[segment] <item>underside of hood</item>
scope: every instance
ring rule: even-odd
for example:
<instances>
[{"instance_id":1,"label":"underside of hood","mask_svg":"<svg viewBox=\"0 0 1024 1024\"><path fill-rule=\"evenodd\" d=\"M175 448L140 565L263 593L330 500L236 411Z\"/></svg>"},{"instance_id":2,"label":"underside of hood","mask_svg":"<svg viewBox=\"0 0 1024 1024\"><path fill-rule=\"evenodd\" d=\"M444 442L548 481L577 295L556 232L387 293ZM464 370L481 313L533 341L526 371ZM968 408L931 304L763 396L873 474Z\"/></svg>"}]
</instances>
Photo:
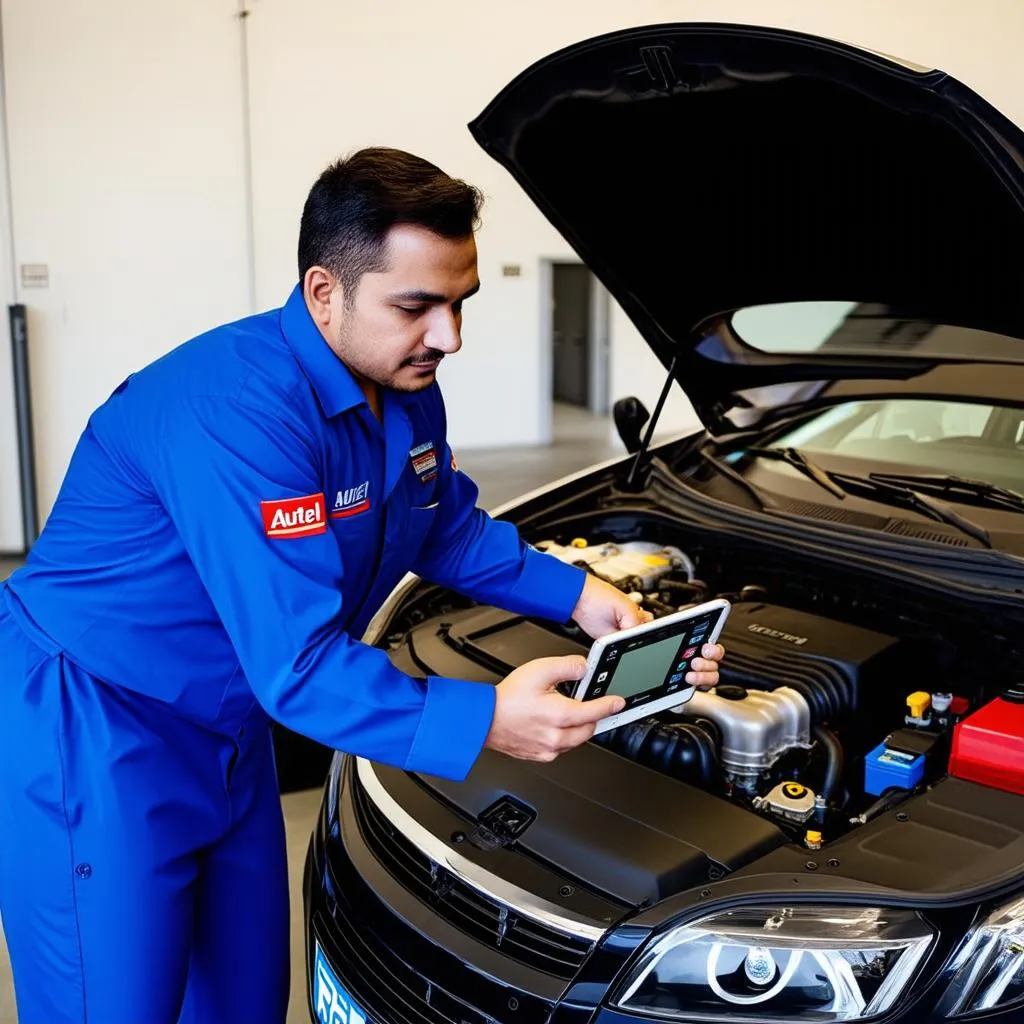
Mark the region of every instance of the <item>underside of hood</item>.
<instances>
[{"instance_id":1,"label":"underside of hood","mask_svg":"<svg viewBox=\"0 0 1024 1024\"><path fill-rule=\"evenodd\" d=\"M675 359L678 379L692 399L698 385L703 399L781 381L914 376L937 362L899 346L861 358L812 354L797 360L758 352L716 331L716 321L745 306L815 300L867 303L900 316L1024 337L1024 245L1024 133L965 86L940 71L923 71L844 44L784 31L741 26L693 24L644 27L586 41L544 59L518 76L469 127L478 143L507 169L620 303L666 367Z\"/></svg>"}]
</instances>

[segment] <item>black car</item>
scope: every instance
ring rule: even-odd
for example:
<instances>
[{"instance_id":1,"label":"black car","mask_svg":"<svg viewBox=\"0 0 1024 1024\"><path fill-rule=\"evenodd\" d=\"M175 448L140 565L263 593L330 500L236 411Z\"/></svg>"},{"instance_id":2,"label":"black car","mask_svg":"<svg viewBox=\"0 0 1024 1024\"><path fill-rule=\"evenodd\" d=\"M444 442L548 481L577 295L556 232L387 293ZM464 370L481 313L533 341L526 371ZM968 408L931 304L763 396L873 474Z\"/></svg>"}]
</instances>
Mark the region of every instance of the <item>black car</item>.
<instances>
[{"instance_id":1,"label":"black car","mask_svg":"<svg viewBox=\"0 0 1024 1024\"><path fill-rule=\"evenodd\" d=\"M470 127L475 139L513 175L620 303L666 368L666 388L683 387L707 429L652 448L655 419L634 399L614 410L628 454L501 509L528 541L614 582L659 616L718 595L731 600L721 684L671 712L605 733L551 764L523 763L486 752L461 784L336 754L306 864L307 980L312 1018L325 1024L561 1024L647 1022L1024 1021L1024 133L950 76L818 38L742 26L668 24L583 41L540 62L513 81ZM410 577L394 593L366 635L407 672L494 681L527 659L588 649L578 629L515 616Z\"/></svg>"}]
</instances>

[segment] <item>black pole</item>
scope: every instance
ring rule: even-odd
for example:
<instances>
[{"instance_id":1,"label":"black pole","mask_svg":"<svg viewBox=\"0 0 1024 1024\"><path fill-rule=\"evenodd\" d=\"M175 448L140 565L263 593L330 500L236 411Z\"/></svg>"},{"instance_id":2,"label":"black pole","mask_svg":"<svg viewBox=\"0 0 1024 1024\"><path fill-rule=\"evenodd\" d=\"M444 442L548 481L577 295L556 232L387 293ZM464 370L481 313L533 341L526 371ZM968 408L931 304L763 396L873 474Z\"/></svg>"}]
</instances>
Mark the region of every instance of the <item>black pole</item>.
<instances>
[{"instance_id":1,"label":"black pole","mask_svg":"<svg viewBox=\"0 0 1024 1024\"><path fill-rule=\"evenodd\" d=\"M29 366L27 315L25 304L9 305L9 317L12 348L18 440L18 449L24 543L26 552L31 548L39 534L38 502L36 480Z\"/></svg>"}]
</instances>

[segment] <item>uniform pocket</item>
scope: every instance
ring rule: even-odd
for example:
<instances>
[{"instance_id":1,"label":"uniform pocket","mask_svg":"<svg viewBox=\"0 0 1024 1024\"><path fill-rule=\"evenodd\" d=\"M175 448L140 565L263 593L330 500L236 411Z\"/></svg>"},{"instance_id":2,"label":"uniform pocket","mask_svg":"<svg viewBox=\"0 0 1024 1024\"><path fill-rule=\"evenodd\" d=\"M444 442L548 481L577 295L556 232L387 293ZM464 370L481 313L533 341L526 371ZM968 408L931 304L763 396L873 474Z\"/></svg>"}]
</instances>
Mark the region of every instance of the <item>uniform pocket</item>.
<instances>
[{"instance_id":1,"label":"uniform pocket","mask_svg":"<svg viewBox=\"0 0 1024 1024\"><path fill-rule=\"evenodd\" d=\"M410 506L409 511L408 524L406 532L410 549L418 552L434 524L439 505L435 503L425 506Z\"/></svg>"}]
</instances>

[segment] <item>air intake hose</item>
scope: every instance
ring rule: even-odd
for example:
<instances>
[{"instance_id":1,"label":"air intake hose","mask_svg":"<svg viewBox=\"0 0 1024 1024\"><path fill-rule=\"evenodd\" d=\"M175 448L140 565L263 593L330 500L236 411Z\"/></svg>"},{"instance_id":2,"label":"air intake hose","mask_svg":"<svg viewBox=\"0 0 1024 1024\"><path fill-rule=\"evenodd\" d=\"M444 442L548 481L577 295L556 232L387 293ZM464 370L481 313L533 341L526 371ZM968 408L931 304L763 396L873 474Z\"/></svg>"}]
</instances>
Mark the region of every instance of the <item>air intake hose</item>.
<instances>
[{"instance_id":1,"label":"air intake hose","mask_svg":"<svg viewBox=\"0 0 1024 1024\"><path fill-rule=\"evenodd\" d=\"M598 735L593 741L641 765L655 769L678 780L700 786L711 786L721 780L719 753L720 738L717 727L707 719L695 719L687 722L666 724L651 720L640 721Z\"/></svg>"}]
</instances>

